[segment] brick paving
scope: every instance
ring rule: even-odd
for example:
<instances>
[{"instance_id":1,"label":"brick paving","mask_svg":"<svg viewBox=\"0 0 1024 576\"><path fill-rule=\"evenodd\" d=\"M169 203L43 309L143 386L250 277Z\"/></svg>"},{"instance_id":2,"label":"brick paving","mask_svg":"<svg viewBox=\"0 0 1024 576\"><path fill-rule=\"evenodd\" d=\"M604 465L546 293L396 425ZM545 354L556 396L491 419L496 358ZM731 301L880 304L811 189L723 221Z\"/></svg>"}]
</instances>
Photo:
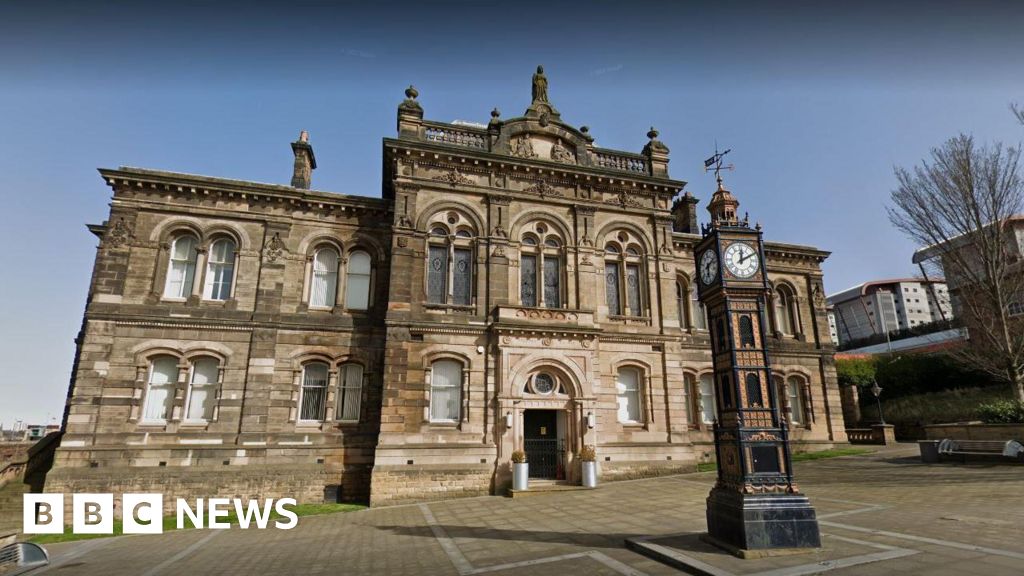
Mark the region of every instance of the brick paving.
<instances>
[{"instance_id":1,"label":"brick paving","mask_svg":"<svg viewBox=\"0 0 1024 576\"><path fill-rule=\"evenodd\" d=\"M274 574L429 574L433 575L586 573L591 574L679 574L676 570L624 548L624 538L700 532L705 529L704 501L713 480L713 473L605 484L595 491L560 492L521 499L487 497L374 509L352 513L302 518L295 530L180 531L157 536L133 536L50 545L54 565L40 573L124 575L214 574L255 576ZM843 558L862 563L869 554L901 556L836 568L830 574L866 576L896 574L1018 575L1024 572L1024 467L1010 464L919 464L915 446L903 446L868 456L830 459L796 464L797 479L818 510L827 550L809 555L742 561L693 546L692 553L729 574L813 573L806 565Z\"/></svg>"}]
</instances>

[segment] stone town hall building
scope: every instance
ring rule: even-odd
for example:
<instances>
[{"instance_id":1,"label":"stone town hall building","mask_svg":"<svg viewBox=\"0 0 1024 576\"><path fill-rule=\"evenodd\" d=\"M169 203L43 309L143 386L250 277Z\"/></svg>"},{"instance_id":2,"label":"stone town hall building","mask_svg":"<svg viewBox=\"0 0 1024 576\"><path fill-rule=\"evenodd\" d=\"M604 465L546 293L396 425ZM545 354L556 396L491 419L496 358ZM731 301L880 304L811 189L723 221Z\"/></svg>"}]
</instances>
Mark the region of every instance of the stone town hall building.
<instances>
[{"instance_id":1,"label":"stone town hall building","mask_svg":"<svg viewBox=\"0 0 1024 576\"><path fill-rule=\"evenodd\" d=\"M397 111L397 137L383 139L382 195L377 198L311 190L314 153L305 133L293 144L294 174L290 187L136 168L99 170L114 193L108 220L89 228L100 240L67 403L64 433L46 491L163 492L169 496L296 496L300 501L361 500L377 504L502 492L510 485L512 451L526 450L534 477L579 482L581 448L595 445L602 481L688 471L714 454L710 429L716 415L707 322L695 295L693 247L699 238L697 200L668 174L669 151L652 128L641 154L598 148L587 127L570 127L548 100L546 77L537 70L531 104L523 116L503 120L495 109L488 126L428 121L412 87ZM846 442L819 266L829 253L814 248L768 242L765 259L772 284L770 352L781 399L799 449L819 449Z\"/></svg>"}]
</instances>

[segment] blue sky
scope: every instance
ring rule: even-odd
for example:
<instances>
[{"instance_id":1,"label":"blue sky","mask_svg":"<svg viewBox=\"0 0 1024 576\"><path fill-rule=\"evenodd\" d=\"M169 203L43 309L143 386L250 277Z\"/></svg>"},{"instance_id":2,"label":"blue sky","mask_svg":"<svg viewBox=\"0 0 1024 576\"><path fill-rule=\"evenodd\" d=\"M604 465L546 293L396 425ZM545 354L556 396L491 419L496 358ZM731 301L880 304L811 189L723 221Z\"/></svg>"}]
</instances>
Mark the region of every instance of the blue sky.
<instances>
[{"instance_id":1,"label":"blue sky","mask_svg":"<svg viewBox=\"0 0 1024 576\"><path fill-rule=\"evenodd\" d=\"M61 413L97 241L83 226L105 219L110 194L94 169L126 165L287 184L291 168L289 144L303 128L310 132L320 166L313 176L316 189L372 196L380 195L381 137L394 135L396 107L407 84L416 84L428 119L485 121L495 105L508 117L520 114L529 104L530 77L537 63L546 66L552 101L569 124L588 125L600 146L639 151L652 124L671 149L670 173L704 202L715 185L701 167L716 145L733 149L727 183L771 240L809 244L834 252L824 267L829 294L868 279L914 274L910 259L914 246L889 226L883 209L894 183L892 166L914 164L945 139L963 132L1016 145L1024 135L1007 110L1010 101L1024 102L1023 4L1016 2L851 2L845 7L819 2L473 2L244 4L104 2L0 2L0 191L3 197L4 281L0 288L0 423L44 421Z\"/></svg>"}]
</instances>

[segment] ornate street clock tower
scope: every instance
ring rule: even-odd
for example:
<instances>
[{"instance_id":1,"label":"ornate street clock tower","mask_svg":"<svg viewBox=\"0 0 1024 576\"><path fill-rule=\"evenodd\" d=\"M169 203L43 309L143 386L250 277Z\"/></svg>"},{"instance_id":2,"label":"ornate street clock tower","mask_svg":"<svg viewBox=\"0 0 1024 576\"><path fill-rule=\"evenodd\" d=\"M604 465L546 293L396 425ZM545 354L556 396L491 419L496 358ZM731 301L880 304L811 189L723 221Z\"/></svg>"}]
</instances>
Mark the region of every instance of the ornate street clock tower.
<instances>
[{"instance_id":1,"label":"ornate street clock tower","mask_svg":"<svg viewBox=\"0 0 1024 576\"><path fill-rule=\"evenodd\" d=\"M717 409L714 437L718 468L718 479L707 500L708 540L742 557L770 555L782 549L816 548L821 544L815 511L793 480L789 442L785 423L781 418L776 390L772 383L769 358L765 343L766 298L769 292L760 225L750 229L747 217L740 221L736 213L740 202L722 185L720 153L706 163L716 165L718 188L708 205L712 222L702 228L703 237L695 249L700 300L707 309L712 347Z\"/></svg>"}]
</instances>

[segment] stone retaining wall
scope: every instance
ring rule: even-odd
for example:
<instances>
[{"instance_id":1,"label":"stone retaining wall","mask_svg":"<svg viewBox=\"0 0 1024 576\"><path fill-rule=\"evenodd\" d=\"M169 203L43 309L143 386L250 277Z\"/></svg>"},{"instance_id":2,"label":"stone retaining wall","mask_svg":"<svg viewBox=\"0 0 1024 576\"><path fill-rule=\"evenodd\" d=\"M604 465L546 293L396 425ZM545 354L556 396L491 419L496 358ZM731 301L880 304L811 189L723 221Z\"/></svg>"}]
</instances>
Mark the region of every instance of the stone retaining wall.
<instances>
[{"instance_id":1,"label":"stone retaining wall","mask_svg":"<svg viewBox=\"0 0 1024 576\"><path fill-rule=\"evenodd\" d=\"M435 466L417 466L408 470L398 466L376 466L373 470L373 485L370 501L371 506L389 505L486 495L490 494L494 473L492 466L453 465L437 465Z\"/></svg>"},{"instance_id":2,"label":"stone retaining wall","mask_svg":"<svg viewBox=\"0 0 1024 576\"><path fill-rule=\"evenodd\" d=\"M939 440L947 438L961 440L1016 440L1024 443L1024 424L994 424L972 423L956 423L952 424L924 425L925 439L934 440Z\"/></svg>"}]
</instances>

